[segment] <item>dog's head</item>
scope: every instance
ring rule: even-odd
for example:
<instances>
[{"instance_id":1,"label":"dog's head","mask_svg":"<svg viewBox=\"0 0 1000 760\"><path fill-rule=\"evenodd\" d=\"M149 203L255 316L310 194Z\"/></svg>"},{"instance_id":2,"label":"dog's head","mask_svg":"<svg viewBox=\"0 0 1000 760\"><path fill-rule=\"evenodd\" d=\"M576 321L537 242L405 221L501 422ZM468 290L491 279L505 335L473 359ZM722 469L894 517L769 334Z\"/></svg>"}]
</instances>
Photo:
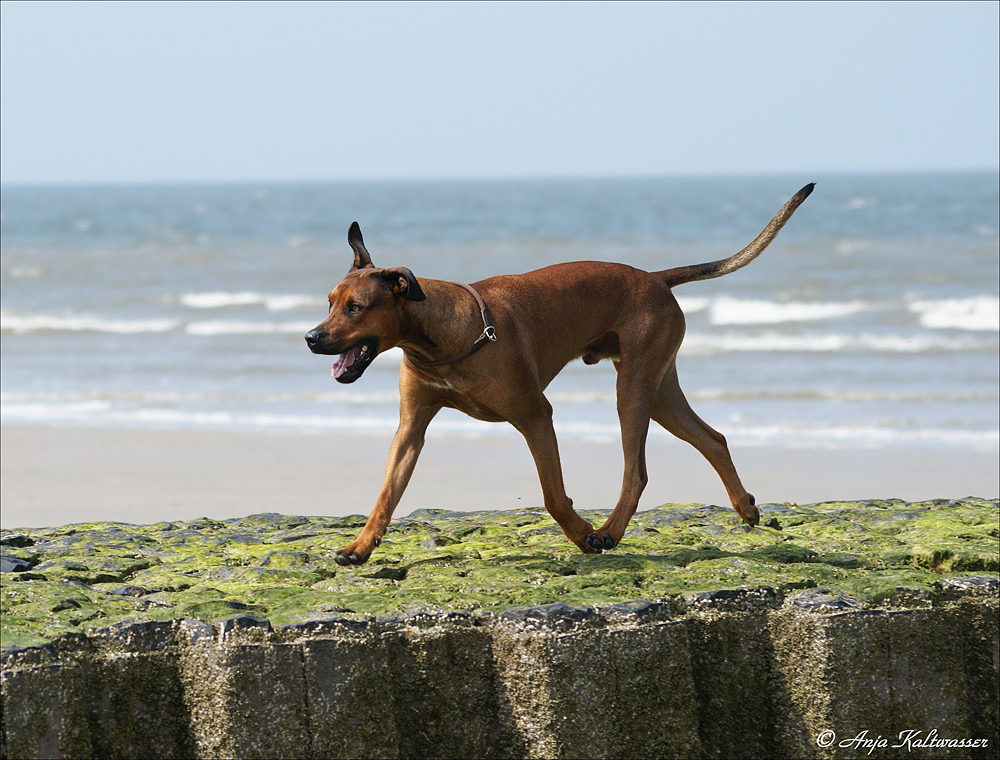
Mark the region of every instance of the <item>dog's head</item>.
<instances>
[{"instance_id":1,"label":"dog's head","mask_svg":"<svg viewBox=\"0 0 1000 760\"><path fill-rule=\"evenodd\" d=\"M326 319L304 336L309 347L314 353L338 356L332 367L332 376L340 383L352 383L360 377L380 351L398 344L403 301L423 301L425 296L413 273L407 268L380 269L374 266L364 243L359 225L354 221L348 230L348 241L355 254L354 264L348 273L329 294L330 309Z\"/></svg>"}]
</instances>

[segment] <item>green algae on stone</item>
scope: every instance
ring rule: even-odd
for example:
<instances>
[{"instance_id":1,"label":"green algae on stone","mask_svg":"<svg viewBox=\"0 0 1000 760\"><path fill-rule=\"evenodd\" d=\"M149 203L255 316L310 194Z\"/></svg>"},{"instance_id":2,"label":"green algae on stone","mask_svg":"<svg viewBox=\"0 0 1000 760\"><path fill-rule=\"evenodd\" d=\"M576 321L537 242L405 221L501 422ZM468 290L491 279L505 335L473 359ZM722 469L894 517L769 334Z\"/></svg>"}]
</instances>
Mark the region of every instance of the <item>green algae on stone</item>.
<instances>
[{"instance_id":1,"label":"green algae on stone","mask_svg":"<svg viewBox=\"0 0 1000 760\"><path fill-rule=\"evenodd\" d=\"M931 599L942 576L996 574L1000 571L1000 500L968 498L914 503L886 500L798 505L762 505L763 525L749 531L730 508L702 505L668 505L636 514L620 546L603 555L584 555L570 545L542 507L503 512L420 510L391 524L382 544L365 566L342 568L334 560L336 551L351 540L365 522L362 516L335 518L263 514L221 521L203 519L143 526L101 523L2 532L0 544L11 571L3 573L0 591L4 646L21 646L85 628L104 627L124 620L221 619L244 611L267 618L279 626L330 616L386 615L415 604L494 611L556 602L592 606L717 590L765 586L786 591L819 587L850 594L872 604ZM607 512L585 512L587 519L602 523Z\"/></svg>"}]
</instances>

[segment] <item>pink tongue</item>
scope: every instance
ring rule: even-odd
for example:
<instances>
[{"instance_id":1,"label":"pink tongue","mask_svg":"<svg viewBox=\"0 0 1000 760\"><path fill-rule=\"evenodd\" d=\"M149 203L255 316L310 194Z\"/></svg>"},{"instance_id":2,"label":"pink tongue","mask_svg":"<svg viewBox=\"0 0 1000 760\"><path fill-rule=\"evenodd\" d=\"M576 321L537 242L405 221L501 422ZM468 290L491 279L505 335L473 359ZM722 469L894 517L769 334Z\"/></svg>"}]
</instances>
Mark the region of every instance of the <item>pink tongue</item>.
<instances>
[{"instance_id":1,"label":"pink tongue","mask_svg":"<svg viewBox=\"0 0 1000 760\"><path fill-rule=\"evenodd\" d=\"M332 365L331 372L331 377L336 378L340 377L347 369L353 365L360 355L361 351L360 345L338 356L337 361Z\"/></svg>"}]
</instances>

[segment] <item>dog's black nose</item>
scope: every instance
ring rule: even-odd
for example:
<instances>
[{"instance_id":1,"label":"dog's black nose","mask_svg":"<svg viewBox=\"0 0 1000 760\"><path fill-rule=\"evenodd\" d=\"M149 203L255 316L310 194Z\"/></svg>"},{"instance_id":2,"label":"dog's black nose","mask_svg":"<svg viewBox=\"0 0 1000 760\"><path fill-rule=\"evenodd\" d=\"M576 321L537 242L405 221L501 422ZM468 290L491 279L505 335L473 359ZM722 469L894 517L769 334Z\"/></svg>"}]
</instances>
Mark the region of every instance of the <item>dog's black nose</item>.
<instances>
[{"instance_id":1,"label":"dog's black nose","mask_svg":"<svg viewBox=\"0 0 1000 760\"><path fill-rule=\"evenodd\" d=\"M317 344L320 339L320 334L319 330L314 328L308 332L304 336L305 340L309 346L313 346Z\"/></svg>"}]
</instances>

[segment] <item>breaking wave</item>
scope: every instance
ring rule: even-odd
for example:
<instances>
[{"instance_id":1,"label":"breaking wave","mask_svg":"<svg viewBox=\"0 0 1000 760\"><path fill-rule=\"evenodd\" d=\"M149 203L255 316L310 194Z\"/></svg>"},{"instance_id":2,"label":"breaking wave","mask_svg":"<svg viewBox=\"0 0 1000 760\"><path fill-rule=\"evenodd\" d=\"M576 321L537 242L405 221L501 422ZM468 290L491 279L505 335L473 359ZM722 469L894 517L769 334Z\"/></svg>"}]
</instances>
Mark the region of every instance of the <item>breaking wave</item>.
<instances>
[{"instance_id":1,"label":"breaking wave","mask_svg":"<svg viewBox=\"0 0 1000 760\"><path fill-rule=\"evenodd\" d=\"M0 330L16 334L59 331L68 332L97 332L123 334L150 333L163 333L177 328L182 322L177 319L117 319L86 315L21 314L3 309L0 313Z\"/></svg>"},{"instance_id":2,"label":"breaking wave","mask_svg":"<svg viewBox=\"0 0 1000 760\"><path fill-rule=\"evenodd\" d=\"M289 294L265 294L253 292L217 292L199 292L182 295L178 300L186 307L198 309L213 309L238 306L250 306L263 305L268 311L281 311L304 307L325 306L326 299L308 296Z\"/></svg>"},{"instance_id":3,"label":"breaking wave","mask_svg":"<svg viewBox=\"0 0 1000 760\"><path fill-rule=\"evenodd\" d=\"M1000 298L992 296L981 296L972 298L912 301L908 306L909 310L918 315L921 326L932 329L958 329L978 331L1000 331Z\"/></svg>"}]
</instances>

